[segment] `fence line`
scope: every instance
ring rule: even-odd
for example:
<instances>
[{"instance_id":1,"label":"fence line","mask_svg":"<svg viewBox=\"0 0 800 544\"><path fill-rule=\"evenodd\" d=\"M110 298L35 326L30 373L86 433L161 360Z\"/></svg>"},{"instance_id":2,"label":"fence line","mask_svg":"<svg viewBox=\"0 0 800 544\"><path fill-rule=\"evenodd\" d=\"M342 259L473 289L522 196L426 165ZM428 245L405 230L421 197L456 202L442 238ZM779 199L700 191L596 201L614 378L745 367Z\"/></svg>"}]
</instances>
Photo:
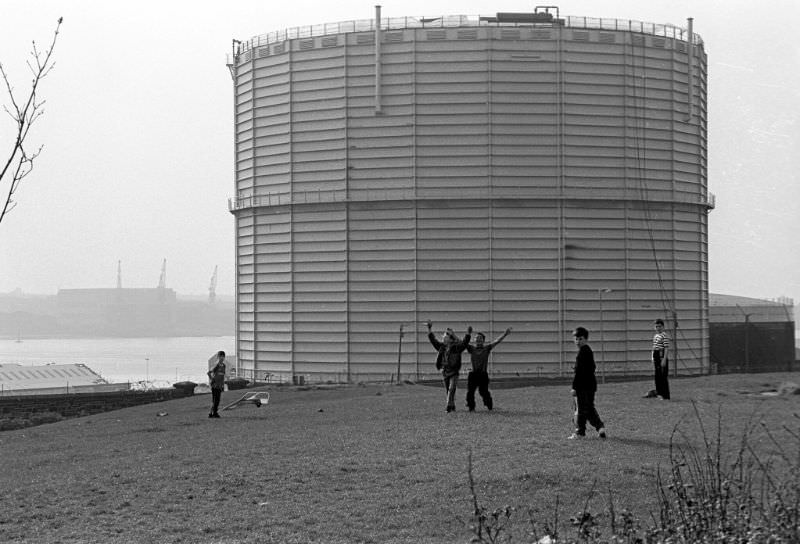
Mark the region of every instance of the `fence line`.
<instances>
[{"instance_id":1,"label":"fence line","mask_svg":"<svg viewBox=\"0 0 800 544\"><path fill-rule=\"evenodd\" d=\"M384 372L350 372L349 383L346 371L336 372L298 372L293 375L289 372L258 370L248 369L238 369L235 376L258 384L291 385L303 386L307 385L360 383L437 382L441 380L441 373L428 370L418 373L414 372L401 372L399 381L395 373L388 370ZM550 369L540 368L534 371L522 372L493 372L489 374L493 380L513 381L548 380L571 380L572 374L565 375L559 373L557 368ZM621 379L639 379L646 380L652 378L652 365L648 363L628 368L617 365L610 365L605 371L605 378L609 381L617 381ZM698 369L682 372L681 376L698 376L703 374Z\"/></svg>"},{"instance_id":2,"label":"fence line","mask_svg":"<svg viewBox=\"0 0 800 544\"><path fill-rule=\"evenodd\" d=\"M357 20L293 27L256 36L240 44L239 54L262 46L294 39L316 37L346 33L375 31L374 19ZM688 41L688 30L671 24L657 24L633 20L567 16L562 19L564 28L627 31ZM433 28L471 27L481 26L486 27L529 27L531 23L503 23L485 21L476 15L443 15L435 17L411 16L381 19L381 29L387 31L408 29ZM533 23L538 27L552 27L555 23ZM702 45L702 38L694 33L694 43Z\"/></svg>"}]
</instances>

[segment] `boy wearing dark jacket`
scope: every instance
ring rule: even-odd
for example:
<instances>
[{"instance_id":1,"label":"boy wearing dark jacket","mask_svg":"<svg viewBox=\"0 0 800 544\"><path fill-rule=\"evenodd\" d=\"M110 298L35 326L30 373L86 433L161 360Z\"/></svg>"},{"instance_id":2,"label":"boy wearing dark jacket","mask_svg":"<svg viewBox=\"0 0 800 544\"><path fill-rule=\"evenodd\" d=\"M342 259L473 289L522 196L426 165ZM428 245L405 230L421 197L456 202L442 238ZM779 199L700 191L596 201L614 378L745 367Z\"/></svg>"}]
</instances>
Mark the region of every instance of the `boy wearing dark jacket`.
<instances>
[{"instance_id":1,"label":"boy wearing dark jacket","mask_svg":"<svg viewBox=\"0 0 800 544\"><path fill-rule=\"evenodd\" d=\"M585 437L587 421L598 430L600 438L607 438L604 425L595 407L594 402L597 385L595 374L595 363L592 350L588 344L588 330L583 327L577 327L573 333L575 344L578 348L571 394L576 397L577 407L576 430L567 438L576 439Z\"/></svg>"},{"instance_id":2,"label":"boy wearing dark jacket","mask_svg":"<svg viewBox=\"0 0 800 544\"><path fill-rule=\"evenodd\" d=\"M441 343L436 337L432 331L432 322L427 320L428 337L430 342L437 351L436 369L442 372L444 385L447 392L447 399L446 412L450 412L455 411L455 397L459 373L461 366L461 354L469 343L472 327L468 327L467 332L463 340L458 340L453 330L448 328L443 335Z\"/></svg>"}]
</instances>

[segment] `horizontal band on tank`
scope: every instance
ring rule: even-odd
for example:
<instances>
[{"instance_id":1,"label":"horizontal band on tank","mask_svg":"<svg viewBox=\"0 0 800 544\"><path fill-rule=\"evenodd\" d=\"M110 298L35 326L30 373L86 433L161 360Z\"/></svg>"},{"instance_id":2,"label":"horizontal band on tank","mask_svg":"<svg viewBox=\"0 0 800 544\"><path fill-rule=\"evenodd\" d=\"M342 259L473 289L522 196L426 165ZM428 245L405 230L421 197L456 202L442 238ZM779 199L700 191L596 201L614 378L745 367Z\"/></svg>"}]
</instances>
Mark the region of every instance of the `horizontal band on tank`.
<instances>
[{"instance_id":1,"label":"horizontal band on tank","mask_svg":"<svg viewBox=\"0 0 800 544\"><path fill-rule=\"evenodd\" d=\"M497 188L489 189L473 188L454 191L448 196L443 196L441 189L431 190L428 195L425 190L399 189L363 190L340 190L275 193L261 196L235 197L229 199L229 211L233 213L247 209L304 204L318 204L364 202L450 200L478 200L482 201L523 200L592 201L644 202L690 204L701 206L709 210L715 208L715 195L710 193L706 196L690 193L680 193L670 194L669 190L658 191L658 196L647 195L657 191L645 191L644 196L641 190L605 190L605 194L591 194L594 189L576 188L565 188L566 194L544 192L539 188Z\"/></svg>"}]
</instances>

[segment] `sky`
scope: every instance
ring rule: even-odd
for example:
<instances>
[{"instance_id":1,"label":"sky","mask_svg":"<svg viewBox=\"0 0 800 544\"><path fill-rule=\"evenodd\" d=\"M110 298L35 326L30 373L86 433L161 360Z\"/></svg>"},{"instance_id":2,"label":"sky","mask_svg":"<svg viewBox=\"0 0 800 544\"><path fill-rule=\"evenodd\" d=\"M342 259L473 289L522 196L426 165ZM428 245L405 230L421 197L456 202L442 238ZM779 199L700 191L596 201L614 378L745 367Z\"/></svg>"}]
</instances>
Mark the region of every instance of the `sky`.
<instances>
[{"instance_id":1,"label":"sky","mask_svg":"<svg viewBox=\"0 0 800 544\"><path fill-rule=\"evenodd\" d=\"M182 294L206 294L215 265L219 267L217 294L234 294L234 223L226 202L233 194L233 84L225 62L233 39L243 40L272 31L305 25L373 18L375 3L349 1L216 1L0 0L0 60L20 93L30 81L25 64L34 39L40 49L49 44L59 16L64 18L55 53L55 68L42 83L39 95L46 100L44 116L35 123L28 143L45 146L16 196L17 206L0 224L0 294L18 289L30 294L55 294L60 288L115 287L120 260L123 287L156 287L165 258L167 286ZM800 1L685 0L613 1L585 0L558 3L562 15L626 19L684 27L691 16L709 58L709 189L717 199L709 218L709 284L710 292L771 299L787 295L800 303L800 72L800 44L791 27L800 20ZM443 2L438 0L382 1L382 16L492 15L501 11L532 11L535 3L513 0ZM5 160L12 120L0 111L0 159ZM7 95L0 92L0 103L8 104Z\"/></svg>"}]
</instances>

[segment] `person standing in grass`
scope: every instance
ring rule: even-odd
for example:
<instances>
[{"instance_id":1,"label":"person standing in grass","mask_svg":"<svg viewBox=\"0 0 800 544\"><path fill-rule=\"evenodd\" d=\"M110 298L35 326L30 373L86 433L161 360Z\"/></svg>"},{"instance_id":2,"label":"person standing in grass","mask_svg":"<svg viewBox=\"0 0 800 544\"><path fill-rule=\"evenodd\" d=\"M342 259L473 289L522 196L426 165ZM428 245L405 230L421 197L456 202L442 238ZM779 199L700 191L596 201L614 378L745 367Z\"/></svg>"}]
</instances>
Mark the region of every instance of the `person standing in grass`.
<instances>
[{"instance_id":1,"label":"person standing in grass","mask_svg":"<svg viewBox=\"0 0 800 544\"><path fill-rule=\"evenodd\" d=\"M670 392L668 380L669 371L668 366L668 360L669 338L665 330L664 322L661 318L654 320L654 326L655 332L652 345L652 360L654 367L654 376L656 397L665 400L670 400Z\"/></svg>"},{"instance_id":2,"label":"person standing in grass","mask_svg":"<svg viewBox=\"0 0 800 544\"><path fill-rule=\"evenodd\" d=\"M217 354L217 363L212 369L207 372L210 384L212 396L212 406L211 411L208 416L210 418L219 418L218 408L221 400L221 395L224 388L225 372L226 372L225 357L225 351L219 351Z\"/></svg>"},{"instance_id":3,"label":"person standing in grass","mask_svg":"<svg viewBox=\"0 0 800 544\"><path fill-rule=\"evenodd\" d=\"M577 406L576 428L569 439L579 439L585 437L587 421L596 428L601 438L606 439L606 433L604 425L594 405L597 384L595 374L596 367L592 350L588 344L589 331L583 327L578 327L573 331L574 343L578 348L571 393L576 398Z\"/></svg>"},{"instance_id":4,"label":"person standing in grass","mask_svg":"<svg viewBox=\"0 0 800 544\"><path fill-rule=\"evenodd\" d=\"M446 413L455 411L455 397L458 379L461 366L461 354L469 343L472 327L468 327L467 332L462 341L458 339L452 329L447 328L442 337L442 341L438 341L432 330L432 323L429 319L426 323L429 341L437 351L436 369L442 372L443 380L447 395Z\"/></svg>"},{"instance_id":5,"label":"person standing in grass","mask_svg":"<svg viewBox=\"0 0 800 544\"><path fill-rule=\"evenodd\" d=\"M472 370L468 373L468 380L466 402L469 411L475 411L475 391L477 389L481 396L484 404L488 410L493 410L493 400L489 388L488 361L491 350L505 338L512 330L509 326L503 334L488 344L485 344L485 336L482 332L476 334L475 346L467 344L466 349L470 353L471 357Z\"/></svg>"}]
</instances>

